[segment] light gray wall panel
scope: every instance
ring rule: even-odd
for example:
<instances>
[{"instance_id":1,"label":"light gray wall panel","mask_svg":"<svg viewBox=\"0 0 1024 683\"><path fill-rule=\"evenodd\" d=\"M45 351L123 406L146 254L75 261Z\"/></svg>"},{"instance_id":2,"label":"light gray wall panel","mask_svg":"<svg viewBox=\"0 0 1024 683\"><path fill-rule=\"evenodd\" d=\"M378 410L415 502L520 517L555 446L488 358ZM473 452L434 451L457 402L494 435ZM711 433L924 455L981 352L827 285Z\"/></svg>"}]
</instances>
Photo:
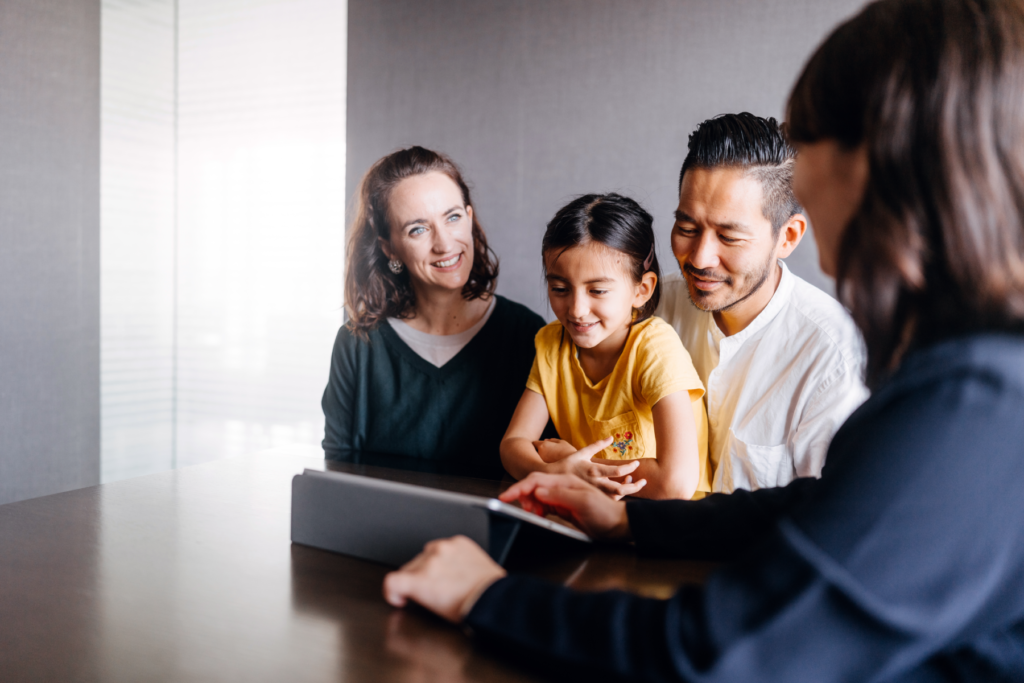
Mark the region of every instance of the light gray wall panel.
<instances>
[{"instance_id":1,"label":"light gray wall panel","mask_svg":"<svg viewBox=\"0 0 1024 683\"><path fill-rule=\"evenodd\" d=\"M0 4L0 292L0 504L98 483L99 467L99 0L3 0Z\"/></svg>"},{"instance_id":2,"label":"light gray wall panel","mask_svg":"<svg viewBox=\"0 0 1024 683\"><path fill-rule=\"evenodd\" d=\"M545 225L559 207L576 194L615 190L638 198L656 218L660 258L666 272L678 270L667 243L676 200L678 170L685 155L687 136L700 121L720 113L742 111L781 117L786 96L803 62L830 29L862 4L860 0L530 0L495 2L472 0L349 0L348 193L350 201L361 176L374 160L397 148L416 143L449 153L462 167L474 188L475 207L503 266L499 291L550 317L541 276L539 244ZM819 272L813 239L807 239L788 260L793 270L831 293L833 284Z\"/></svg>"}]
</instances>

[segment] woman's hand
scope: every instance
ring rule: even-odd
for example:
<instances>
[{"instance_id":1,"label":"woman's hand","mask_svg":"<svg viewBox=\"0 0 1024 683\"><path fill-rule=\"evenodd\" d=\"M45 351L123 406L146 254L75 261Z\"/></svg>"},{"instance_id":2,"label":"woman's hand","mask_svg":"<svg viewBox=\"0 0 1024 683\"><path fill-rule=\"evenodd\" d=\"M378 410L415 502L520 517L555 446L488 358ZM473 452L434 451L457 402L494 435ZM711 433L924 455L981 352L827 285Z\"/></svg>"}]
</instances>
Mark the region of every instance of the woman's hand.
<instances>
[{"instance_id":1,"label":"woman's hand","mask_svg":"<svg viewBox=\"0 0 1024 683\"><path fill-rule=\"evenodd\" d=\"M605 464L601 462L595 462L591 459L612 443L613 439L609 437L585 447L552 464L547 471L559 474L572 474L584 480L617 500L626 495L632 495L647 485L645 480L633 481L628 477L639 465L639 461L629 461L622 464Z\"/></svg>"},{"instance_id":2,"label":"woman's hand","mask_svg":"<svg viewBox=\"0 0 1024 683\"><path fill-rule=\"evenodd\" d=\"M524 510L543 516L555 514L571 522L592 537L608 539L628 539L630 535L625 503L613 500L598 488L574 476L566 474L548 474L535 472L511 487L499 496L503 502L519 501Z\"/></svg>"},{"instance_id":3,"label":"woman's hand","mask_svg":"<svg viewBox=\"0 0 1024 683\"><path fill-rule=\"evenodd\" d=\"M386 601L396 607L403 607L410 599L453 623L459 623L470 610L476 601L491 584L506 575L505 570L491 559L481 547L465 536L456 536L451 538L433 541L427 544L422 552L398 570L390 573L384 579L383 590Z\"/></svg>"}]
</instances>

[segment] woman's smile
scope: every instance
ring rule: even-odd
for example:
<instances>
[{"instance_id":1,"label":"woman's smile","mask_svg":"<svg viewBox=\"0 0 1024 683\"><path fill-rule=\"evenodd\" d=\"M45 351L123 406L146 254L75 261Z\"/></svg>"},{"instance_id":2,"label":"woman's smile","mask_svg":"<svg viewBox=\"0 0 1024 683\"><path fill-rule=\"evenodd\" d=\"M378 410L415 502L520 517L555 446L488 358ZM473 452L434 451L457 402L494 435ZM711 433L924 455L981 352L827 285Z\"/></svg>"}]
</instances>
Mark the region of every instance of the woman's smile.
<instances>
[{"instance_id":1,"label":"woman's smile","mask_svg":"<svg viewBox=\"0 0 1024 683\"><path fill-rule=\"evenodd\" d=\"M436 269L444 271L450 271L457 270L461 264L462 254L460 253L444 260L434 262L430 265Z\"/></svg>"}]
</instances>

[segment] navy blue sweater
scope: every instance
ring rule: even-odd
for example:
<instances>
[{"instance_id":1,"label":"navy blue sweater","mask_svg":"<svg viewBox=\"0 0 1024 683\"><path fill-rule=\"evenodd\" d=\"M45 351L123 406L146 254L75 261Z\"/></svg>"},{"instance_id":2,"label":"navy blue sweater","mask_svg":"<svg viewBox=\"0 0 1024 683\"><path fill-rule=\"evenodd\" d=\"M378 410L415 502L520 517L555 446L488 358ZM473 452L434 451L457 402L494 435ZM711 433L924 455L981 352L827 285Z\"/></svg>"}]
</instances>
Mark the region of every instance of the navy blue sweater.
<instances>
[{"instance_id":1,"label":"navy blue sweater","mask_svg":"<svg viewBox=\"0 0 1024 683\"><path fill-rule=\"evenodd\" d=\"M713 575L704 586L685 586L669 601L646 599L620 592L585 594L526 577L507 577L486 590L466 620L483 639L534 658L544 655L580 673L650 680L813 683L836 681L1024 681L1024 401L1024 338L988 334L949 341L909 355L896 373L846 423L834 437L821 480L798 480L785 488L710 497L700 501L634 501L626 507L638 551L682 557L735 557L739 559Z\"/></svg>"}]
</instances>

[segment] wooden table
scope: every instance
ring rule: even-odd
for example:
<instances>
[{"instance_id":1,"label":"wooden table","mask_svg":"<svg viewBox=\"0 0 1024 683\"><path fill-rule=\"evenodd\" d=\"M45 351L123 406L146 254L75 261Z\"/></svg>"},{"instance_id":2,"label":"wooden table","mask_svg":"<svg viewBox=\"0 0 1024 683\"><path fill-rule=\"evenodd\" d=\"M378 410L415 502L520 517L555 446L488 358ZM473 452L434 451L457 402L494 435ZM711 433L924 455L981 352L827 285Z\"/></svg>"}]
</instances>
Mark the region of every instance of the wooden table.
<instances>
[{"instance_id":1,"label":"wooden table","mask_svg":"<svg viewBox=\"0 0 1024 683\"><path fill-rule=\"evenodd\" d=\"M320 459L278 452L225 460L146 477L0 506L0 681L289 681L532 681L526 673L475 650L461 631L420 610L394 610L381 599L381 586L387 567L289 543L291 477L305 469L335 469L491 497L508 483L327 463ZM668 597L681 582L701 582L712 566L702 563L640 559L628 548L597 547L587 557L536 564L530 571L586 591L619 587L650 596Z\"/></svg>"}]
</instances>

